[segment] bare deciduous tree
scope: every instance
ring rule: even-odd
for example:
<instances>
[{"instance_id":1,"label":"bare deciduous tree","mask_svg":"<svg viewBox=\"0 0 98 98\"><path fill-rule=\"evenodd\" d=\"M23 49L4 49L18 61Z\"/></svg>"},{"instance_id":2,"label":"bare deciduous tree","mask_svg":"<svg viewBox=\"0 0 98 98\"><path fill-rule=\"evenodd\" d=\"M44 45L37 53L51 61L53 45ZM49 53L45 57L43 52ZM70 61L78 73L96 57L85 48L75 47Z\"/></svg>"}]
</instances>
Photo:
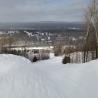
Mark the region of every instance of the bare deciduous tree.
<instances>
[{"instance_id":1,"label":"bare deciduous tree","mask_svg":"<svg viewBox=\"0 0 98 98\"><path fill-rule=\"evenodd\" d=\"M89 50L90 51L92 52L90 53L95 53L93 52L92 51L95 51L96 55L96 58L98 58L98 26L97 28L98 24L97 26L98 22L98 14L96 0L92 0L92 1L86 12L85 18L86 22L87 32L85 43L84 48L84 62L88 61L89 54ZM93 58L95 56L93 56L93 54L92 55L92 59L95 59Z\"/></svg>"}]
</instances>

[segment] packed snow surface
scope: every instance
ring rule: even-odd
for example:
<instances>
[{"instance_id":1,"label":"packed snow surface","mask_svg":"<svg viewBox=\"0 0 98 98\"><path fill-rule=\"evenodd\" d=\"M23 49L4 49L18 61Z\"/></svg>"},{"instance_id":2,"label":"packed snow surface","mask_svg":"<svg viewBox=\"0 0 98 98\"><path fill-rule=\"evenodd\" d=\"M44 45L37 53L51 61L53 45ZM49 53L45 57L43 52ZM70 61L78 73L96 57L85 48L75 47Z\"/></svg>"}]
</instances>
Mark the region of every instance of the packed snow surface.
<instances>
[{"instance_id":1,"label":"packed snow surface","mask_svg":"<svg viewBox=\"0 0 98 98\"><path fill-rule=\"evenodd\" d=\"M82 64L68 64L64 65L61 63L62 59L62 57L53 57L52 55L51 59L44 61L40 61L35 63L31 63L30 61L23 57L18 56L1 54L0 57L0 98L98 98L98 60L92 61L88 63Z\"/></svg>"}]
</instances>

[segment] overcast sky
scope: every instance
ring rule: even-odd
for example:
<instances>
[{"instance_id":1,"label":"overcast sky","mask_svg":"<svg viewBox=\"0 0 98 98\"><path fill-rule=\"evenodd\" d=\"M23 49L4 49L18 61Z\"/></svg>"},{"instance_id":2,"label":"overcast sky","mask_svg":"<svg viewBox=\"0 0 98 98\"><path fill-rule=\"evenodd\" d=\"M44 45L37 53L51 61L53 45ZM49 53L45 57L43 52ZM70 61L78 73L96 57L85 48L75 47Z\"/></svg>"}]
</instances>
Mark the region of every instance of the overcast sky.
<instances>
[{"instance_id":1,"label":"overcast sky","mask_svg":"<svg viewBox=\"0 0 98 98\"><path fill-rule=\"evenodd\" d=\"M88 3L89 0L0 0L0 22L30 22L47 21L60 21L71 22L75 21L73 22L81 21L83 20L83 16L85 8L87 7Z\"/></svg>"}]
</instances>

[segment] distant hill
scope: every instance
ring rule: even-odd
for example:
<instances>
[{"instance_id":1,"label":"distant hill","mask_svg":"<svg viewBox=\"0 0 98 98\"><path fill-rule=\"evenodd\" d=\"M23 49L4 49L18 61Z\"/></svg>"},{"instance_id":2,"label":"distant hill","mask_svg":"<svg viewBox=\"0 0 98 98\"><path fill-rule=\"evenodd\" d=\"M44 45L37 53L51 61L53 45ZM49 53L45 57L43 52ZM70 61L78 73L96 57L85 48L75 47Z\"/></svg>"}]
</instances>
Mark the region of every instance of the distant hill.
<instances>
[{"instance_id":1,"label":"distant hill","mask_svg":"<svg viewBox=\"0 0 98 98\"><path fill-rule=\"evenodd\" d=\"M70 41L72 42L73 39L77 40L75 39L81 40L81 44L84 39L85 33L86 33L85 24L83 23L73 23L57 22L38 22L34 23L6 23L0 24L0 34L1 38L3 36L11 36L15 38L19 44L24 42L24 43L27 42L32 44L36 44L35 43L39 45L46 45L51 43L52 45L58 38L58 40L61 39L63 40L65 44L67 44L69 40Z\"/></svg>"},{"instance_id":2,"label":"distant hill","mask_svg":"<svg viewBox=\"0 0 98 98\"><path fill-rule=\"evenodd\" d=\"M79 30L84 30L85 28L85 24L83 23L76 22L72 23L62 22L54 22L50 21L52 22L41 22L27 23L0 23L0 30L14 30L12 29L19 30L67 30L72 29L73 31L73 28L78 30L81 29Z\"/></svg>"}]
</instances>

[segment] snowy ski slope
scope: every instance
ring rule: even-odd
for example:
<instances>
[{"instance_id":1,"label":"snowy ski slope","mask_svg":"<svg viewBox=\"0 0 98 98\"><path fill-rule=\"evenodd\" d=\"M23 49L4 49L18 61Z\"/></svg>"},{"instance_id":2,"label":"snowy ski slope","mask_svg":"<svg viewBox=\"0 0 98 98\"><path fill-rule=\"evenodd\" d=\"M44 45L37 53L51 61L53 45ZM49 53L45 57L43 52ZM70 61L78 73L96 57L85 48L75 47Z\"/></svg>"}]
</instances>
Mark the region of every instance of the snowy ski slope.
<instances>
[{"instance_id":1,"label":"snowy ski slope","mask_svg":"<svg viewBox=\"0 0 98 98\"><path fill-rule=\"evenodd\" d=\"M50 60L35 62L37 63L32 63L28 60L23 57L21 57L13 55L9 54L11 55L0 54L0 98L98 98L98 60L92 61L88 63L82 64L68 64L64 65L61 63L62 57L54 57L52 56Z\"/></svg>"}]
</instances>

